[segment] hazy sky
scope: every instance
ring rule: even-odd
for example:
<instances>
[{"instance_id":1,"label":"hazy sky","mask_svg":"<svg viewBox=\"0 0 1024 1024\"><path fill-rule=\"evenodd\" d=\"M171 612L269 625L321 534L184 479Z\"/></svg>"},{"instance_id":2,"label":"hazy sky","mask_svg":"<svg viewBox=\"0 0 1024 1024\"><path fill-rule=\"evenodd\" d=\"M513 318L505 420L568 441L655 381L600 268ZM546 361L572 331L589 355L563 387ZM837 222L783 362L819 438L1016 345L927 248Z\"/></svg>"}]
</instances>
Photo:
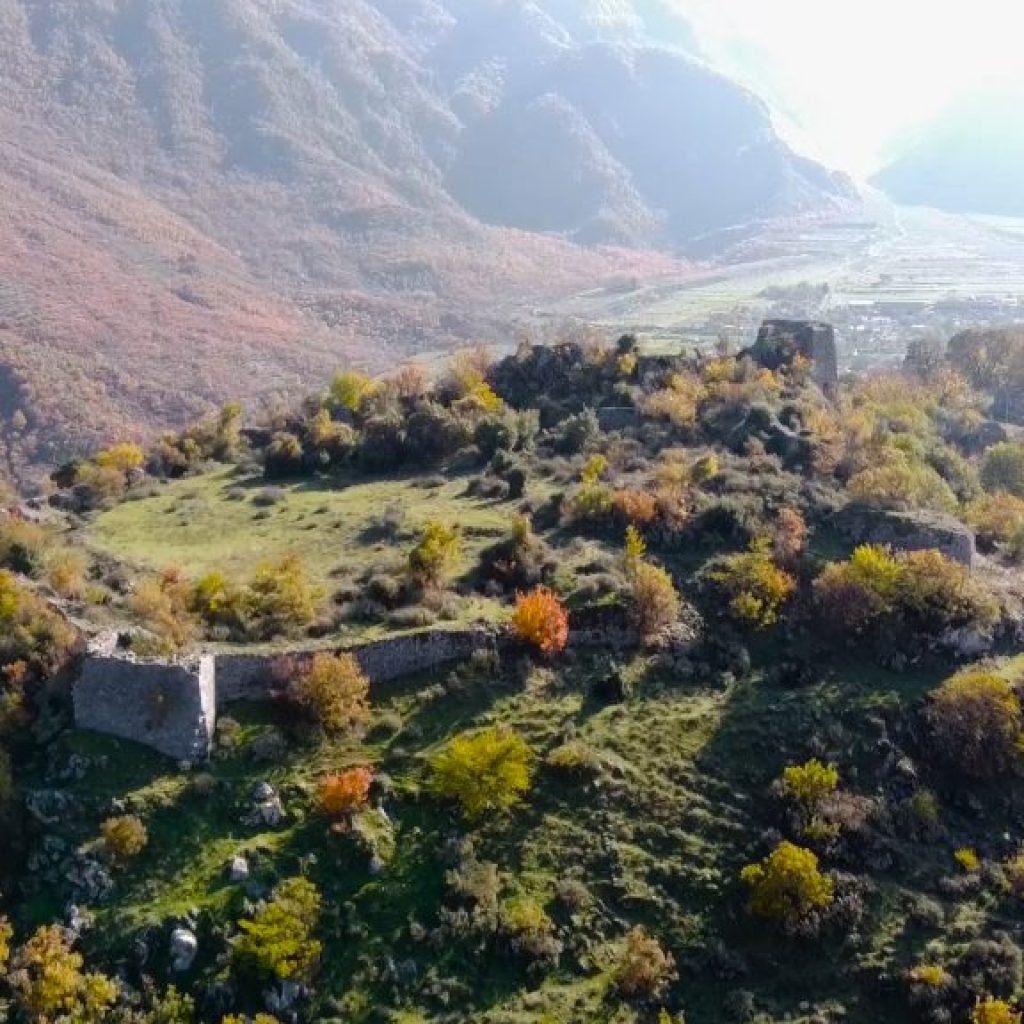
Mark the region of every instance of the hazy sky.
<instances>
[{"instance_id":1,"label":"hazy sky","mask_svg":"<svg viewBox=\"0 0 1024 1024\"><path fill-rule=\"evenodd\" d=\"M1024 90L1024 61L1020 56L1024 35L1024 4L1019 0L744 0L674 0L695 24L706 48L720 64L758 90L779 110L797 121L819 156L854 173L866 175L878 167L888 146L961 95L990 85L1010 83Z\"/></svg>"}]
</instances>

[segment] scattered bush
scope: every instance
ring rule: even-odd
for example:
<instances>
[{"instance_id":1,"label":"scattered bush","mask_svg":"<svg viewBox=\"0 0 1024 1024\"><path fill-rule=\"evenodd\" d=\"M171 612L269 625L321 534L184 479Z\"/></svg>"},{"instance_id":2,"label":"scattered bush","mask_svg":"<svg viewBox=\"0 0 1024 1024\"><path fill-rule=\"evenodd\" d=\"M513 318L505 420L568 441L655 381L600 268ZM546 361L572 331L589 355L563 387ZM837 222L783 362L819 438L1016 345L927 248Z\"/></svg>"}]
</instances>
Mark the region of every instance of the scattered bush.
<instances>
[{"instance_id":1,"label":"scattered bush","mask_svg":"<svg viewBox=\"0 0 1024 1024\"><path fill-rule=\"evenodd\" d=\"M672 578L665 569L644 561L637 561L627 572L633 618L642 636L649 638L678 620L681 607L681 600Z\"/></svg>"},{"instance_id":2,"label":"scattered bush","mask_svg":"<svg viewBox=\"0 0 1024 1024\"><path fill-rule=\"evenodd\" d=\"M249 633L253 639L268 640L277 636L286 635L308 625L314 620L321 593L310 581L303 559L296 555L289 555L276 562L267 562L258 567L248 586L245 602Z\"/></svg>"},{"instance_id":3,"label":"scattered bush","mask_svg":"<svg viewBox=\"0 0 1024 1024\"><path fill-rule=\"evenodd\" d=\"M1016 771L1020 765L1024 739L1024 720L1020 701L1012 686L1000 676L983 670L970 670L951 677L932 694L925 712L934 751L955 771L976 779L994 778Z\"/></svg>"},{"instance_id":4,"label":"scattered bush","mask_svg":"<svg viewBox=\"0 0 1024 1024\"><path fill-rule=\"evenodd\" d=\"M308 666L293 683L293 696L299 704L309 710L326 733L333 733L357 730L367 723L370 715L369 682L354 656L350 654L333 655L324 653L316 655Z\"/></svg>"},{"instance_id":5,"label":"scattered bush","mask_svg":"<svg viewBox=\"0 0 1024 1024\"><path fill-rule=\"evenodd\" d=\"M1002 1000L992 998L988 998L977 1003L972 1012L971 1024L1021 1024L1022 1014L1014 1010L1010 1004Z\"/></svg>"},{"instance_id":6,"label":"scattered bush","mask_svg":"<svg viewBox=\"0 0 1024 1024\"><path fill-rule=\"evenodd\" d=\"M359 766L339 774L329 776L321 780L319 791L320 806L327 815L334 817L341 817L361 808L367 803L374 776L368 767Z\"/></svg>"},{"instance_id":7,"label":"scattered bush","mask_svg":"<svg viewBox=\"0 0 1024 1024\"><path fill-rule=\"evenodd\" d=\"M232 945L232 962L241 974L253 974L261 978L282 981L308 981L319 961L322 946L313 936L320 917L321 897L315 886L305 878L297 877L283 882L275 891L272 898L250 919L237 922L241 932Z\"/></svg>"},{"instance_id":8,"label":"scattered bush","mask_svg":"<svg viewBox=\"0 0 1024 1024\"><path fill-rule=\"evenodd\" d=\"M813 810L828 796L835 792L839 779L838 769L832 764L825 764L816 759L812 759L801 765L792 765L785 768L783 774L783 787L786 795L797 801L807 810Z\"/></svg>"},{"instance_id":9,"label":"scattered bush","mask_svg":"<svg viewBox=\"0 0 1024 1024\"><path fill-rule=\"evenodd\" d=\"M159 650L166 654L185 646L195 639L196 629L189 612L189 589L181 569L169 566L160 576L144 579L138 585L129 602L130 609L156 637Z\"/></svg>"},{"instance_id":10,"label":"scattered bush","mask_svg":"<svg viewBox=\"0 0 1024 1024\"><path fill-rule=\"evenodd\" d=\"M954 858L963 871L969 874L977 873L981 868L981 860L978 855L973 849L967 848L961 848L954 852Z\"/></svg>"},{"instance_id":11,"label":"scattered bush","mask_svg":"<svg viewBox=\"0 0 1024 1024\"><path fill-rule=\"evenodd\" d=\"M422 585L437 586L459 561L463 549L458 528L432 519L423 528L418 543L409 555L409 567L412 577Z\"/></svg>"},{"instance_id":12,"label":"scattered bush","mask_svg":"<svg viewBox=\"0 0 1024 1024\"><path fill-rule=\"evenodd\" d=\"M517 806L530 788L534 756L528 744L516 733L496 728L490 728L478 732L466 733L456 737L432 759L433 788L440 796L458 801L468 818L476 819L489 812L504 812Z\"/></svg>"},{"instance_id":13,"label":"scattered bush","mask_svg":"<svg viewBox=\"0 0 1024 1024\"><path fill-rule=\"evenodd\" d=\"M785 926L795 926L812 911L827 908L834 900L834 883L819 870L817 857L813 852L783 840L763 862L746 866L741 873L741 880L751 889L750 908L755 915L779 922Z\"/></svg>"},{"instance_id":14,"label":"scattered bush","mask_svg":"<svg viewBox=\"0 0 1024 1024\"><path fill-rule=\"evenodd\" d=\"M995 493L982 495L969 504L965 513L966 522L977 532L979 543L988 547L1012 542L1024 533L1024 499L1001 491Z\"/></svg>"},{"instance_id":15,"label":"scattered bush","mask_svg":"<svg viewBox=\"0 0 1024 1024\"><path fill-rule=\"evenodd\" d=\"M939 636L947 630L972 626L986 626L994 620L998 610L992 598L971 575L967 569L936 551L916 551L893 554L879 546L862 546L855 550L848 562L827 565L814 584L815 607L822 623L855 636L872 631L919 640Z\"/></svg>"},{"instance_id":16,"label":"scattered bush","mask_svg":"<svg viewBox=\"0 0 1024 1024\"><path fill-rule=\"evenodd\" d=\"M106 819L101 826L101 832L104 850L108 857L116 863L123 864L139 855L148 843L148 833L141 819L134 815L126 815Z\"/></svg>"},{"instance_id":17,"label":"scattered bush","mask_svg":"<svg viewBox=\"0 0 1024 1024\"><path fill-rule=\"evenodd\" d=\"M796 582L790 575L775 565L768 542L758 541L752 544L748 552L725 557L710 574L710 580L723 592L730 616L740 623L763 629L776 623L782 608L796 588Z\"/></svg>"},{"instance_id":18,"label":"scattered bush","mask_svg":"<svg viewBox=\"0 0 1024 1024\"><path fill-rule=\"evenodd\" d=\"M101 1021L119 994L117 984L102 974L83 972L84 958L72 949L69 933L58 925L40 927L11 958L7 979L16 1005L28 1020L35 1022L72 1022L90 1024Z\"/></svg>"},{"instance_id":19,"label":"scattered bush","mask_svg":"<svg viewBox=\"0 0 1024 1024\"><path fill-rule=\"evenodd\" d=\"M512 628L516 637L544 654L553 654L563 651L568 641L568 615L558 597L549 588L539 587L530 593L517 595L515 611L512 620Z\"/></svg>"},{"instance_id":20,"label":"scattered bush","mask_svg":"<svg viewBox=\"0 0 1024 1024\"><path fill-rule=\"evenodd\" d=\"M1004 492L1019 498L1024 498L1024 442L1003 442L993 446L986 451L982 464L981 473L982 484L988 492Z\"/></svg>"},{"instance_id":21,"label":"scattered bush","mask_svg":"<svg viewBox=\"0 0 1024 1024\"><path fill-rule=\"evenodd\" d=\"M656 939L638 926L628 934L619 962L614 973L614 981L618 990L626 997L647 1000L656 998L664 989L676 973L674 964Z\"/></svg>"}]
</instances>

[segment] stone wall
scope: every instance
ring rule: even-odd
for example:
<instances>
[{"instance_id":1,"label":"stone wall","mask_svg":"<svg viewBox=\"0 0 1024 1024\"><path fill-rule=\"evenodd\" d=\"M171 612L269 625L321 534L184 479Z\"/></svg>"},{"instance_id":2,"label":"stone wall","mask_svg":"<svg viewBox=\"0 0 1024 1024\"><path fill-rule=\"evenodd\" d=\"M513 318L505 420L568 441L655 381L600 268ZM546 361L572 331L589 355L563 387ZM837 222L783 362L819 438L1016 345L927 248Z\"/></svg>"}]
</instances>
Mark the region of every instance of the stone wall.
<instances>
[{"instance_id":1,"label":"stone wall","mask_svg":"<svg viewBox=\"0 0 1024 1024\"><path fill-rule=\"evenodd\" d=\"M145 661L117 651L117 634L108 634L91 643L73 690L75 726L136 741L178 760L202 760L212 749L217 711L237 701L264 701L290 672L311 660L317 651L305 650L281 654L206 654L187 661ZM383 682L469 659L477 652L497 647L497 635L487 630L442 631L436 630L391 637L350 648L372 684Z\"/></svg>"},{"instance_id":2,"label":"stone wall","mask_svg":"<svg viewBox=\"0 0 1024 1024\"><path fill-rule=\"evenodd\" d=\"M344 649L353 654L371 683L382 682L426 671L469 658L479 651L495 647L496 635L486 630L449 631L433 630L392 637ZM265 699L274 688L278 686L284 673L308 663L316 651L299 651L286 654L243 654L225 653L216 655L216 699L218 709L240 701L257 701Z\"/></svg>"},{"instance_id":3,"label":"stone wall","mask_svg":"<svg viewBox=\"0 0 1024 1024\"><path fill-rule=\"evenodd\" d=\"M204 655L182 662L142 661L103 652L90 652L85 656L79 677L73 686L73 701L76 726L140 742L170 757L180 760L201 760L208 756L213 738L216 717L215 664L212 656Z\"/></svg>"},{"instance_id":4,"label":"stone wall","mask_svg":"<svg viewBox=\"0 0 1024 1024\"><path fill-rule=\"evenodd\" d=\"M975 536L972 530L952 517L932 512L903 512L880 509L858 503L851 503L832 516L831 523L844 536L854 544L875 544L905 551L934 549L969 568L973 568L976 556Z\"/></svg>"}]
</instances>

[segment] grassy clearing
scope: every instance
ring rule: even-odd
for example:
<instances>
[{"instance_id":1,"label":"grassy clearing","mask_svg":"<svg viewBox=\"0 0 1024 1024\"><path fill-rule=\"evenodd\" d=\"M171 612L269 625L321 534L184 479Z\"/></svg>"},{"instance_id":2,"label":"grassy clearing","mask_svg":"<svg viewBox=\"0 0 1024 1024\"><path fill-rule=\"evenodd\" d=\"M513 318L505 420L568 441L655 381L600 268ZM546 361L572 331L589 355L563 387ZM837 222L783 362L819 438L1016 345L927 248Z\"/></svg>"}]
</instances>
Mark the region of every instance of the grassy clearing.
<instances>
[{"instance_id":1,"label":"grassy clearing","mask_svg":"<svg viewBox=\"0 0 1024 1024\"><path fill-rule=\"evenodd\" d=\"M465 495L468 478L440 479L426 486L422 477L373 480L306 481L268 487L260 476L241 476L235 469L225 469L164 485L156 496L126 502L97 517L87 528L86 540L95 550L146 569L158 570L170 565L185 565L194 577L216 569L238 579L248 576L262 562L292 553L303 556L313 576L322 582L357 574L395 557L395 545L381 535L380 518L394 509L399 525L396 541L411 546L419 530L431 518L459 524L465 543L461 572L468 570L483 547L506 534L514 506ZM270 490L279 496L275 503L261 508L259 499Z\"/></svg>"}]
</instances>

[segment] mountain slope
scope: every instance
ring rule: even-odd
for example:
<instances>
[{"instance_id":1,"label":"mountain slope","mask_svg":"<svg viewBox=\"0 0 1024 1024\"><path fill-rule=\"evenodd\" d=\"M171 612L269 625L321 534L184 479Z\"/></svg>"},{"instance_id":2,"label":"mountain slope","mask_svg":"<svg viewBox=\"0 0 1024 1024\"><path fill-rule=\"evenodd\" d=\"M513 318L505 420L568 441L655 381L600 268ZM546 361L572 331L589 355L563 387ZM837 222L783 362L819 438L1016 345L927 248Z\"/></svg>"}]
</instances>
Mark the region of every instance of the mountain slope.
<instances>
[{"instance_id":1,"label":"mountain slope","mask_svg":"<svg viewBox=\"0 0 1024 1024\"><path fill-rule=\"evenodd\" d=\"M525 0L12 0L0 0L0 173L3 178L6 252L0 258L0 416L9 462L56 458L110 436L178 423L231 391L250 401L322 376L349 359L377 370L408 354L495 335L496 315L622 274L667 265L654 251L712 226L845 203L848 184L793 154L776 138L764 106L690 57L690 29L659 0L530 3ZM582 247L612 243L633 250ZM652 47L656 33L673 45Z\"/></svg>"},{"instance_id":2,"label":"mountain slope","mask_svg":"<svg viewBox=\"0 0 1024 1024\"><path fill-rule=\"evenodd\" d=\"M1024 161L1024 134L1019 115L1021 98L1005 95L983 95L969 98L956 105L923 131L908 147L877 175L874 182L898 202L937 207L951 212L1024 216L1024 194L1020 187L1020 169Z\"/></svg>"}]
</instances>

